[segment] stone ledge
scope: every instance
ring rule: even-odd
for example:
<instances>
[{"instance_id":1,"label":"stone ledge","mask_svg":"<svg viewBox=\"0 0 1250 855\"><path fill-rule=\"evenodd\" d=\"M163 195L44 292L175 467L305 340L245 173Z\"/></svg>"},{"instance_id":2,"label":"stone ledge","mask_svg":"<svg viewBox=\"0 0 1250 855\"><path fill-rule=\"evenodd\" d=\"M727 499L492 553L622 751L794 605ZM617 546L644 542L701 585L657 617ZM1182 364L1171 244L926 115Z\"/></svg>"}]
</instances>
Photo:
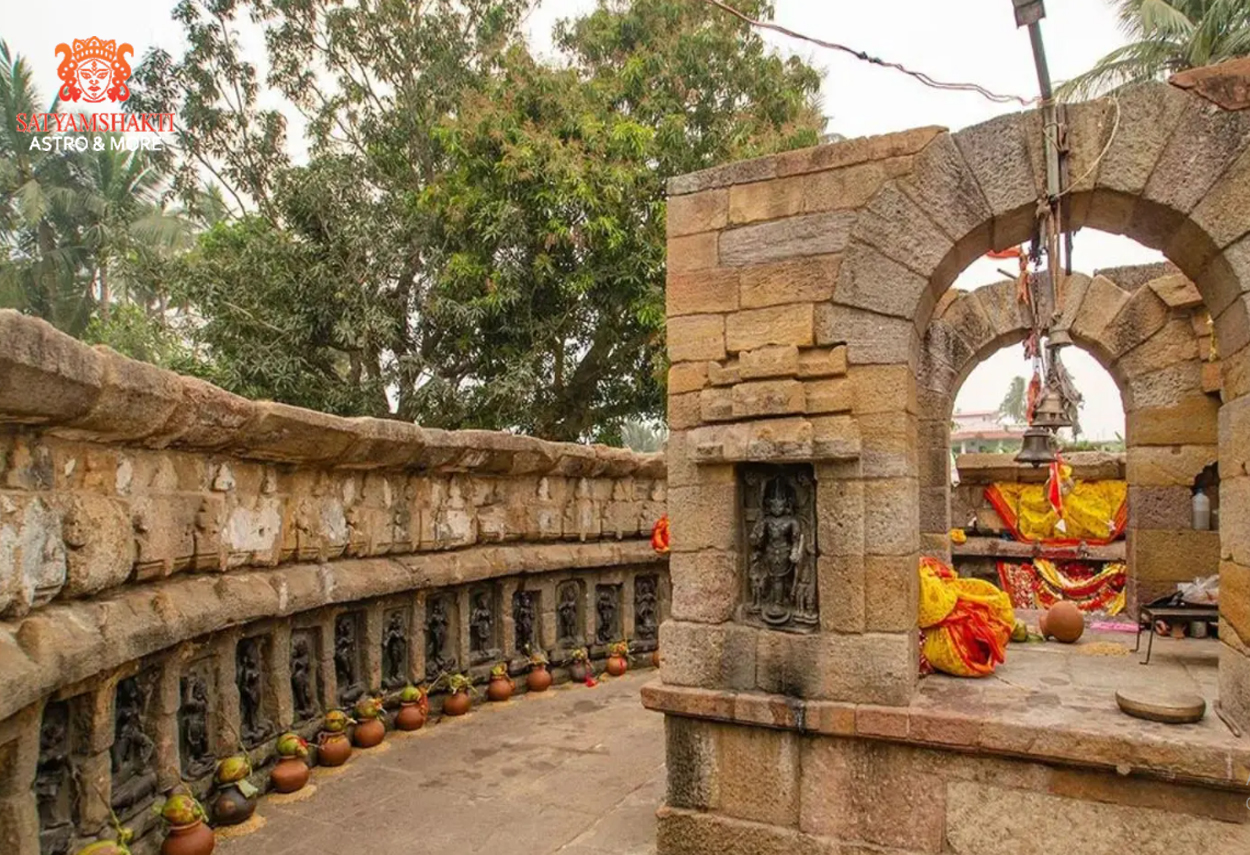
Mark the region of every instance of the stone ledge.
<instances>
[{"instance_id":1,"label":"stone ledge","mask_svg":"<svg viewBox=\"0 0 1250 855\"><path fill-rule=\"evenodd\" d=\"M1185 781L1232 789L1245 789L1250 770L1250 742L1233 738L1217 720L1210 729L1178 728L1123 717L1093 722L1068 709L1062 721L1053 710L1043 717L1033 717L1023 707L976 711L980 703L961 701L950 691L941 703L918 694L910 707L891 707L828 701L808 701L777 695L667 686L657 679L643 687L641 696L644 707L664 714L833 736L857 737L965 752L1006 756L1040 762L1113 770L1173 781Z\"/></svg>"},{"instance_id":2,"label":"stone ledge","mask_svg":"<svg viewBox=\"0 0 1250 855\"><path fill-rule=\"evenodd\" d=\"M664 454L643 454L620 448L553 442L499 432L476 430L454 431L426 428L397 420L339 417L278 403L248 400L202 381L124 357L105 347L91 347L57 330L42 320L0 309L0 424L26 425L72 439L125 443L156 449L171 448L231 455L245 459L360 469L412 469L430 473L555 474L577 477L665 477Z\"/></svg>"},{"instance_id":3,"label":"stone ledge","mask_svg":"<svg viewBox=\"0 0 1250 855\"><path fill-rule=\"evenodd\" d=\"M0 721L61 688L189 640L257 620L284 617L330 605L504 576L666 562L667 558L655 553L647 540L619 542L475 547L455 551L408 556L403 559L352 559L323 564L297 564L261 571L187 575L130 587L96 599L50 605L21 620L0 623Z\"/></svg>"}]
</instances>

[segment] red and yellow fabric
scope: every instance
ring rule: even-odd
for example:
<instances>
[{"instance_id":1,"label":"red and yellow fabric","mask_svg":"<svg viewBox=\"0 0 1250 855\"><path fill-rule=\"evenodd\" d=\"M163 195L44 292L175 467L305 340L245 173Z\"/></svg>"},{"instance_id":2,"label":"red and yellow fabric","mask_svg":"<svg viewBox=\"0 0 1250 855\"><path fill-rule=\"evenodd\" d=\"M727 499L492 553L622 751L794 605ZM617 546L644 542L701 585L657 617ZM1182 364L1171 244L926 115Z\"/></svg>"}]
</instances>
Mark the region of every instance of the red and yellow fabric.
<instances>
[{"instance_id":1,"label":"red and yellow fabric","mask_svg":"<svg viewBox=\"0 0 1250 855\"><path fill-rule=\"evenodd\" d=\"M1053 496L1048 494L1056 482L1052 477L1047 484L995 483L986 488L985 495L1017 540L1023 542L1041 542L1051 545L1070 545L1082 542L1093 544L1107 544L1123 534L1127 519L1127 484L1122 480L1077 481L1061 496L1062 517L1052 503Z\"/></svg>"},{"instance_id":2,"label":"red and yellow fabric","mask_svg":"<svg viewBox=\"0 0 1250 855\"><path fill-rule=\"evenodd\" d=\"M922 556L920 564L920 589L918 622L923 634L922 656L933 669L958 676L981 677L990 675L996 666L1005 660L1006 649L1015 620L1009 596L985 580L960 578L952 568L937 559Z\"/></svg>"},{"instance_id":3,"label":"red and yellow fabric","mask_svg":"<svg viewBox=\"0 0 1250 855\"><path fill-rule=\"evenodd\" d=\"M651 542L652 547L655 552L662 554L666 554L670 551L671 541L671 537L668 516L665 514L658 519L653 527Z\"/></svg>"},{"instance_id":4,"label":"red and yellow fabric","mask_svg":"<svg viewBox=\"0 0 1250 855\"><path fill-rule=\"evenodd\" d=\"M1099 569L1097 563L1077 560L1055 561L1039 558L1029 562L999 561L997 566L1000 582L1015 608L1048 608L1062 599L1071 602L1084 612L1104 612L1112 616L1124 610L1127 572L1125 563L1108 563Z\"/></svg>"}]
</instances>

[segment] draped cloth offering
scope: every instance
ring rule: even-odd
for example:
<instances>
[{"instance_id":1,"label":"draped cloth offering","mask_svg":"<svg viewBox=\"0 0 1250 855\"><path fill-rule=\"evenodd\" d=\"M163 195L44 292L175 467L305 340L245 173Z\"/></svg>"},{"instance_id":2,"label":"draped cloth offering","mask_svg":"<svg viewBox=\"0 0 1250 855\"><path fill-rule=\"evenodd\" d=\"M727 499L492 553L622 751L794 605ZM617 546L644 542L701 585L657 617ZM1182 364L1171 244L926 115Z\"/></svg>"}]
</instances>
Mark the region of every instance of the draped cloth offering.
<instances>
[{"instance_id":1,"label":"draped cloth offering","mask_svg":"<svg viewBox=\"0 0 1250 855\"><path fill-rule=\"evenodd\" d=\"M920 563L919 625L923 635L922 655L932 668L957 676L980 677L990 675L997 664L1003 662L1015 620L1010 600L1007 594L985 580L960 578L951 567L934 558L922 557Z\"/></svg>"},{"instance_id":2,"label":"draped cloth offering","mask_svg":"<svg viewBox=\"0 0 1250 855\"><path fill-rule=\"evenodd\" d=\"M1123 534L1127 519L1127 484L1120 480L1077 481L1061 499L1062 517L1047 494L1047 485L1006 482L995 483L986 488L985 495L1017 540L1023 542L1040 542L1050 545L1073 545L1081 542L1097 545L1109 543Z\"/></svg>"},{"instance_id":3,"label":"draped cloth offering","mask_svg":"<svg viewBox=\"0 0 1250 855\"><path fill-rule=\"evenodd\" d=\"M996 563L1002 589L1007 592L1014 608L1045 609L1062 600L1070 601L1084 612L1104 612L1109 615L1118 614L1125 606L1126 565L1121 562L1107 563L1099 570L1097 562L1074 560L1053 561L1039 558L1032 561L1018 562L1003 560Z\"/></svg>"}]
</instances>

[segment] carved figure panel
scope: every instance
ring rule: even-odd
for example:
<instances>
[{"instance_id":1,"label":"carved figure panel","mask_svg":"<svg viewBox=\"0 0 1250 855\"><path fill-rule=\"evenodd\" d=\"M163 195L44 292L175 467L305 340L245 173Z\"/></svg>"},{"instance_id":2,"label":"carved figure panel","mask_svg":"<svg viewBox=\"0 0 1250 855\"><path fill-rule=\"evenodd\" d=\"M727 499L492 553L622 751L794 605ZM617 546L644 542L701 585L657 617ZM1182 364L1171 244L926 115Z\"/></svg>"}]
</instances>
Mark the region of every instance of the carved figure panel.
<instances>
[{"instance_id":1,"label":"carved figure panel","mask_svg":"<svg viewBox=\"0 0 1250 855\"><path fill-rule=\"evenodd\" d=\"M582 611L582 588L579 582L571 580L560 584L557 591L557 640L560 645L566 647L577 647L584 643Z\"/></svg>"},{"instance_id":2,"label":"carved figure panel","mask_svg":"<svg viewBox=\"0 0 1250 855\"><path fill-rule=\"evenodd\" d=\"M409 666L409 630L406 609L396 609L387 612L384 619L382 646L382 676L384 689L400 689L408 682Z\"/></svg>"},{"instance_id":3,"label":"carved figure panel","mask_svg":"<svg viewBox=\"0 0 1250 855\"><path fill-rule=\"evenodd\" d=\"M778 628L807 629L815 626L819 619L816 586L816 520L814 479L809 465L754 465L743 467L740 472L746 567L745 571L744 610L747 620Z\"/></svg>"},{"instance_id":4,"label":"carved figure panel","mask_svg":"<svg viewBox=\"0 0 1250 855\"><path fill-rule=\"evenodd\" d=\"M335 622L334 658L337 687L337 698L340 706L348 707L364 694L366 690L362 676L361 652L359 641L362 634L360 615L354 611L338 615Z\"/></svg>"},{"instance_id":5,"label":"carved figure panel","mask_svg":"<svg viewBox=\"0 0 1250 855\"><path fill-rule=\"evenodd\" d=\"M445 594L431 597L427 601L426 628L426 680L434 680L440 673L454 671L458 665L453 638L453 618L456 608L456 603L454 595Z\"/></svg>"},{"instance_id":6,"label":"carved figure panel","mask_svg":"<svg viewBox=\"0 0 1250 855\"><path fill-rule=\"evenodd\" d=\"M657 639L659 619L658 592L658 577L654 575L639 575L634 578L634 638L641 641L650 641Z\"/></svg>"},{"instance_id":7,"label":"carved figure panel","mask_svg":"<svg viewBox=\"0 0 1250 855\"><path fill-rule=\"evenodd\" d=\"M596 628L595 639L598 644L606 644L621 638L622 634L620 618L621 586L612 584L601 584L596 586L595 596Z\"/></svg>"},{"instance_id":8,"label":"carved figure panel","mask_svg":"<svg viewBox=\"0 0 1250 855\"><path fill-rule=\"evenodd\" d=\"M71 729L68 705L64 702L51 702L44 709L40 735L40 748L34 788L38 810L40 851L41 855L66 855L70 851L75 825L75 776L71 758Z\"/></svg>"},{"instance_id":9,"label":"carved figure panel","mask_svg":"<svg viewBox=\"0 0 1250 855\"><path fill-rule=\"evenodd\" d=\"M499 650L497 629L496 598L492 590L483 588L472 591L470 595L470 660L475 664L498 658Z\"/></svg>"},{"instance_id":10,"label":"carved figure panel","mask_svg":"<svg viewBox=\"0 0 1250 855\"><path fill-rule=\"evenodd\" d=\"M290 650L290 675L295 721L302 722L314 718L320 711L320 705L318 687L318 655L317 632L314 628L292 631Z\"/></svg>"},{"instance_id":11,"label":"carved figure panel","mask_svg":"<svg viewBox=\"0 0 1250 855\"><path fill-rule=\"evenodd\" d=\"M246 747L254 747L274 733L273 723L268 719L264 707L265 683L265 636L240 639L236 653L236 675L240 704L240 734Z\"/></svg>"},{"instance_id":12,"label":"carved figure panel","mask_svg":"<svg viewBox=\"0 0 1250 855\"><path fill-rule=\"evenodd\" d=\"M519 590L514 593L512 614L513 618L515 650L520 653L526 653L538 648L540 644L537 623L539 611L540 592L534 591Z\"/></svg>"},{"instance_id":13,"label":"carved figure panel","mask_svg":"<svg viewBox=\"0 0 1250 855\"><path fill-rule=\"evenodd\" d=\"M214 770L215 760L210 743L211 696L210 691L211 670L205 661L191 666L180 682L180 704L178 714L180 759L182 777L187 780L199 779Z\"/></svg>"},{"instance_id":14,"label":"carved figure panel","mask_svg":"<svg viewBox=\"0 0 1250 855\"><path fill-rule=\"evenodd\" d=\"M141 674L121 680L116 687L114 741L111 751L112 788L111 807L122 818L130 816L134 809L156 793L157 777L152 761L155 750L155 742L148 732L147 709L152 692L153 682L151 674Z\"/></svg>"}]
</instances>

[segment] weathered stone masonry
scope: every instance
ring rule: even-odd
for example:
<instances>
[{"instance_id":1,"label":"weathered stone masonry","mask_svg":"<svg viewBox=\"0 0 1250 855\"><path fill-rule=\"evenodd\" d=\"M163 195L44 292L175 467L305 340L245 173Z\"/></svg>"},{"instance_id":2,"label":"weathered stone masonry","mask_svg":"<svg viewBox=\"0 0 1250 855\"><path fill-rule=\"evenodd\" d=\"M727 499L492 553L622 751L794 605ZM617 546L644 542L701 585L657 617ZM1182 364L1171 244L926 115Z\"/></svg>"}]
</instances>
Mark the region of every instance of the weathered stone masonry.
<instances>
[{"instance_id":1,"label":"weathered stone masonry","mask_svg":"<svg viewBox=\"0 0 1250 855\"><path fill-rule=\"evenodd\" d=\"M106 799L141 836L154 824L147 807L157 793L185 780L202 793L214 758L235 752L240 737L262 770L278 734L292 726L310 736L326 710L454 668L480 679L501 659L520 671L527 645L545 650L558 665L579 645L601 657L605 643L629 637L640 650L652 649L669 603L666 561L649 547L649 531L666 506L664 457L479 431L448 432L371 419L344 419L234 396L210 385L83 345L30 318L0 311L0 849L20 855L63 851L107 826ZM155 850L158 835L146 835L136 851Z\"/></svg>"}]
</instances>

